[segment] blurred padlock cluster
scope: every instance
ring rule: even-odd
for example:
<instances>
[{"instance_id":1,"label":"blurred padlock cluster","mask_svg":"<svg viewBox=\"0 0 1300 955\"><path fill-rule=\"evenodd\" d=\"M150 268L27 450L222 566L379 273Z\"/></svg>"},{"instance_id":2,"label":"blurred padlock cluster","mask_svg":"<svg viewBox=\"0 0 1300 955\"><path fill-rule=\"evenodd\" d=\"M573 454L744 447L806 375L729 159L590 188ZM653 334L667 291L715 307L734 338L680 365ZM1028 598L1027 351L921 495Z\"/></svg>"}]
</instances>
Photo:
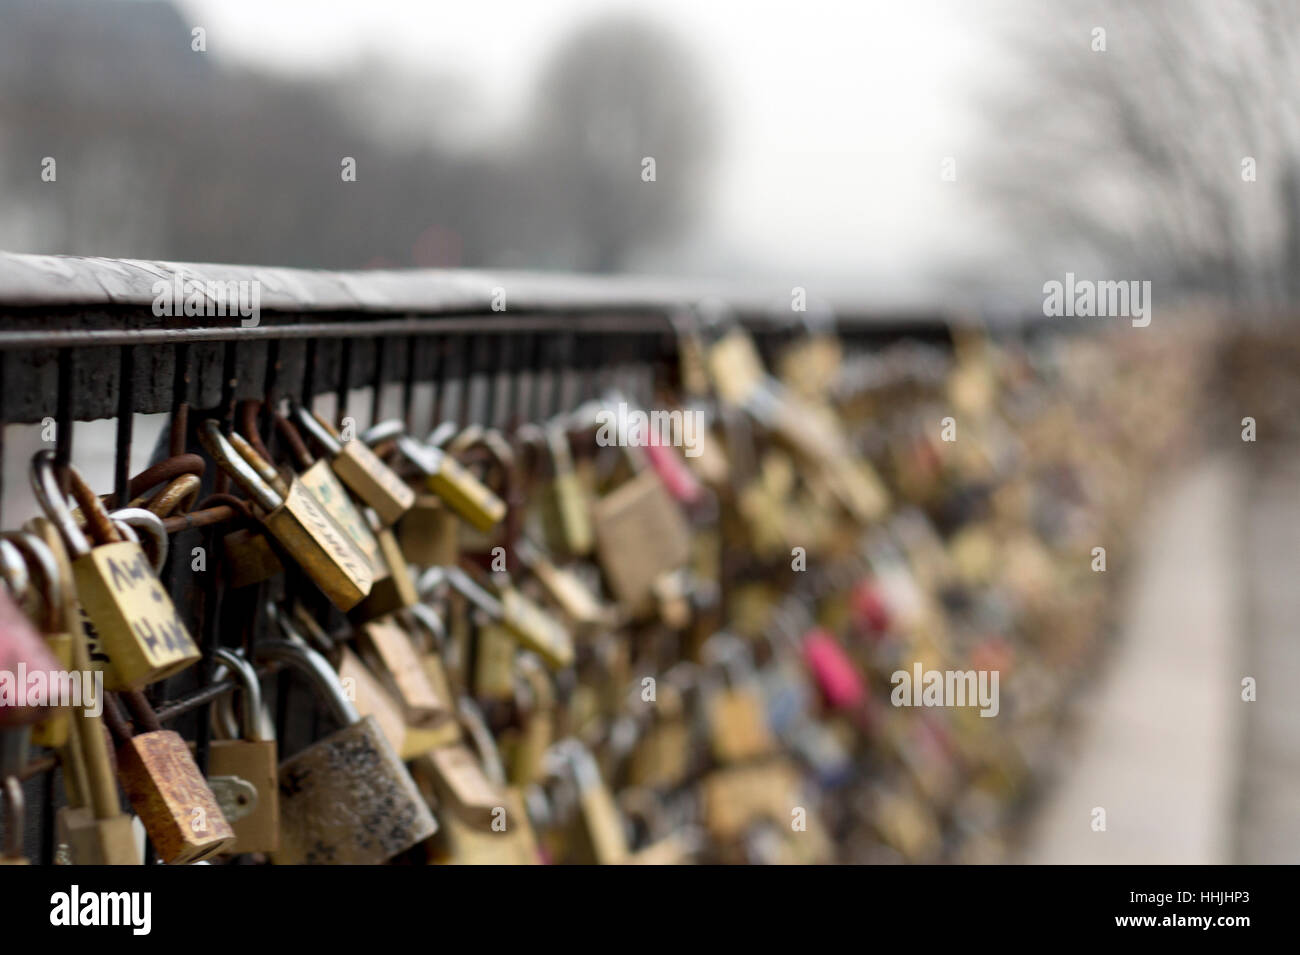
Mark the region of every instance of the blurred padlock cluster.
<instances>
[{"instance_id":1,"label":"blurred padlock cluster","mask_svg":"<svg viewBox=\"0 0 1300 955\"><path fill-rule=\"evenodd\" d=\"M472 863L762 863L997 862L1009 857L1034 794L1052 776L1071 700L1102 657L1136 527L1162 465L1184 448L1212 351L1208 334L1170 336L953 325L941 337L897 335L870 348L847 349L828 321L762 344L726 312L700 310L676 317L672 364L638 400L614 386L556 414L493 426L442 420L426 435L396 417L356 423L295 400L232 400L225 414L174 414L152 466L131 478L126 508L50 450L36 455L30 475L44 514L3 538L9 656L33 669L99 675L106 691L101 714L69 704L12 711L6 772L16 780L58 766L64 792L57 808L58 859L75 862ZM21 832L22 787L9 786L10 833ZM165 587L182 561L190 564L185 580Z\"/></svg>"}]
</instances>

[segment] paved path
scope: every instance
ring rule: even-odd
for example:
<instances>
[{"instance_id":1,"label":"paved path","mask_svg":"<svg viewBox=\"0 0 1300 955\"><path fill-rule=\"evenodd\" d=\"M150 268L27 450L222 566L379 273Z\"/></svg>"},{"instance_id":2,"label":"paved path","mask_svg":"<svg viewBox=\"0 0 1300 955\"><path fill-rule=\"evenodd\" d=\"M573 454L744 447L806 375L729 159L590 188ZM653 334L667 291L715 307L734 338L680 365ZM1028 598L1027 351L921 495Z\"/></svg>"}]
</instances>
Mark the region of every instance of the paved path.
<instances>
[{"instance_id":1,"label":"paved path","mask_svg":"<svg viewBox=\"0 0 1300 955\"><path fill-rule=\"evenodd\" d=\"M1175 473L1145 515L1122 616L1120 641L1096 687L1080 709L1081 730L1062 744L1067 747L1066 767L1031 828L1023 861L1037 863L1224 863L1236 857L1240 750L1248 706L1240 700L1240 680L1248 671L1244 618L1242 513L1247 479L1239 459L1217 456ZM1106 831L1092 831L1093 807L1106 809ZM1300 659L1291 653L1292 673L1300 677ZM1270 693L1285 693L1270 676ZM1300 749L1293 731L1290 752ZM1294 814L1289 824L1293 831L1300 823ZM1292 551L1300 540L1292 528Z\"/></svg>"}]
</instances>

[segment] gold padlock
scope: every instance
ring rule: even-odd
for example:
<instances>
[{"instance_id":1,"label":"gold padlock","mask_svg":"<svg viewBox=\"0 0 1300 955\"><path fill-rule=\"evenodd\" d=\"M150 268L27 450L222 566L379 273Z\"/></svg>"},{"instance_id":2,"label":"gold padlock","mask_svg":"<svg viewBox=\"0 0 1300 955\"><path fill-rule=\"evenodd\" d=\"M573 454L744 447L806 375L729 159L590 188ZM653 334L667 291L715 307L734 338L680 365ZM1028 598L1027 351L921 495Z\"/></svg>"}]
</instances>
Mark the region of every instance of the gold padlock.
<instances>
[{"instance_id":1,"label":"gold padlock","mask_svg":"<svg viewBox=\"0 0 1300 955\"><path fill-rule=\"evenodd\" d=\"M634 613L644 608L652 596L656 580L664 573L675 570L686 564L690 556L690 530L681 511L652 470L641 470L633 478L598 500L593 509L596 550L612 591L629 613Z\"/></svg>"},{"instance_id":2,"label":"gold padlock","mask_svg":"<svg viewBox=\"0 0 1300 955\"><path fill-rule=\"evenodd\" d=\"M328 598L341 610L349 610L368 595L373 585L373 568L351 539L296 478L288 483L287 492L282 496L263 480L224 436L217 421L209 418L198 431L205 449L251 498L262 511L261 522Z\"/></svg>"},{"instance_id":3,"label":"gold padlock","mask_svg":"<svg viewBox=\"0 0 1300 955\"><path fill-rule=\"evenodd\" d=\"M323 448L340 479L364 502L376 511L382 527L391 526L414 504L415 492L358 437L344 441L320 418L303 405L296 405L293 413L298 425Z\"/></svg>"},{"instance_id":4,"label":"gold padlock","mask_svg":"<svg viewBox=\"0 0 1300 955\"><path fill-rule=\"evenodd\" d=\"M409 726L424 727L441 722L449 717L451 704L449 700L440 696L429 680L420 657L404 629L393 617L386 617L365 624L359 630L358 643L364 658L400 705L406 722Z\"/></svg>"},{"instance_id":5,"label":"gold padlock","mask_svg":"<svg viewBox=\"0 0 1300 955\"><path fill-rule=\"evenodd\" d=\"M36 496L48 517L58 528L70 559L78 597L100 643L91 654L92 665L104 668L106 686L111 689L139 688L174 674L198 661L200 654L139 543L126 540L105 511L101 502L85 485L75 470L69 467L71 486L93 535L102 542L93 548L69 512L55 476L53 451L38 451L32 466L32 481Z\"/></svg>"},{"instance_id":6,"label":"gold padlock","mask_svg":"<svg viewBox=\"0 0 1300 955\"><path fill-rule=\"evenodd\" d=\"M214 739L210 742L208 760L208 782L234 832L236 842L226 850L233 853L274 852L279 848L280 829L277 743L273 736L263 731L260 683L255 669L245 658L226 648L218 648L213 655L225 665L240 689L242 720L235 720L237 737L230 739Z\"/></svg>"},{"instance_id":7,"label":"gold padlock","mask_svg":"<svg viewBox=\"0 0 1300 955\"><path fill-rule=\"evenodd\" d=\"M316 690L323 695L341 729L283 761L280 768L281 810L281 849L272 859L278 864L380 864L432 836L439 828L405 766L372 718L362 716L348 699L326 660L305 646L281 640L262 640L256 646L257 657L288 664L308 678Z\"/></svg>"},{"instance_id":8,"label":"gold padlock","mask_svg":"<svg viewBox=\"0 0 1300 955\"><path fill-rule=\"evenodd\" d=\"M228 850L235 840L234 834L182 737L173 731L163 729L140 691L129 691L122 697L145 732L133 733L110 701L106 701L105 714L118 742L118 773L120 782L162 860L170 865L192 863Z\"/></svg>"},{"instance_id":9,"label":"gold padlock","mask_svg":"<svg viewBox=\"0 0 1300 955\"><path fill-rule=\"evenodd\" d=\"M409 435L403 434L396 438L397 447L425 477L428 489L439 496L453 512L480 532L489 531L506 516L506 504L502 499L443 449L418 442Z\"/></svg>"},{"instance_id":10,"label":"gold padlock","mask_svg":"<svg viewBox=\"0 0 1300 955\"><path fill-rule=\"evenodd\" d=\"M60 808L56 815L56 830L59 843L65 847L74 865L141 865L142 856L130 815L122 812L102 718L91 714L88 700L82 700L86 705L73 709L70 720L68 744L61 752L65 785L68 789L69 804ZM74 668L83 673L90 669L87 640L83 631L74 628L72 635L72 656ZM39 534L41 518L31 525ZM51 540L57 559L61 552Z\"/></svg>"}]
</instances>

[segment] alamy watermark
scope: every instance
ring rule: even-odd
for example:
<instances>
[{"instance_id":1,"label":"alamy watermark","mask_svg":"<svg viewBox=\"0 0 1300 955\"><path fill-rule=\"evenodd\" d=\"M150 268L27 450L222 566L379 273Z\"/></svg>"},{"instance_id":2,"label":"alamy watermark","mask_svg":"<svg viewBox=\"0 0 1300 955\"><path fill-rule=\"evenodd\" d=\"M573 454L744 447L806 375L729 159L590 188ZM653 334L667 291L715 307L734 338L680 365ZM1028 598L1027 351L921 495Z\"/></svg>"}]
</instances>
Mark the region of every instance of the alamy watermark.
<instances>
[{"instance_id":1,"label":"alamy watermark","mask_svg":"<svg viewBox=\"0 0 1300 955\"><path fill-rule=\"evenodd\" d=\"M659 410L646 411L629 407L626 402L620 401L616 408L602 408L596 415L597 430L596 441L599 446L647 447L652 445L682 447L687 458L701 455L700 439L701 431L700 412L689 409Z\"/></svg>"},{"instance_id":2,"label":"alamy watermark","mask_svg":"<svg viewBox=\"0 0 1300 955\"><path fill-rule=\"evenodd\" d=\"M905 670L896 670L891 676L892 691L890 699L894 706L956 707L977 706L981 709L980 717L996 717L1000 711L999 688L1000 670L924 670L921 662L915 662L911 673Z\"/></svg>"},{"instance_id":3,"label":"alamy watermark","mask_svg":"<svg viewBox=\"0 0 1300 955\"><path fill-rule=\"evenodd\" d=\"M159 280L153 284L153 314L158 317L239 317L243 328L257 327L260 323L261 284L259 280L202 281L187 278L178 270L170 280Z\"/></svg>"},{"instance_id":4,"label":"alamy watermark","mask_svg":"<svg viewBox=\"0 0 1300 955\"><path fill-rule=\"evenodd\" d=\"M16 670L0 670L0 707L36 708L55 707L84 707L87 717L99 717L103 710L103 672L98 670L75 671L35 669L29 671L25 662L19 661Z\"/></svg>"},{"instance_id":5,"label":"alamy watermark","mask_svg":"<svg viewBox=\"0 0 1300 955\"><path fill-rule=\"evenodd\" d=\"M1107 281L1077 280L1073 272L1066 272L1065 281L1050 280L1044 284L1042 290L1044 295L1043 312L1046 317L1129 317L1133 327L1147 327L1151 320L1151 280Z\"/></svg>"}]
</instances>

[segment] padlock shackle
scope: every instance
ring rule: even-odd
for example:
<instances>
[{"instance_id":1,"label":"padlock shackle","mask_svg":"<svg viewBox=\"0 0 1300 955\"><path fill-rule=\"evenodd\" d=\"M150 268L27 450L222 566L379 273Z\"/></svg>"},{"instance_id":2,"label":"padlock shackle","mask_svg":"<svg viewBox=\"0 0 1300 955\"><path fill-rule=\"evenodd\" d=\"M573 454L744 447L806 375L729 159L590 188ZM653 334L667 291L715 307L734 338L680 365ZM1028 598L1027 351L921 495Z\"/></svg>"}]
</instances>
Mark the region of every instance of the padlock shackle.
<instances>
[{"instance_id":1,"label":"padlock shackle","mask_svg":"<svg viewBox=\"0 0 1300 955\"><path fill-rule=\"evenodd\" d=\"M178 512L186 513L193 509L201 489L202 480L200 476L192 473L185 473L172 478L154 496L147 498L142 497L132 501L131 506L140 506L162 518L167 518Z\"/></svg>"},{"instance_id":2,"label":"padlock shackle","mask_svg":"<svg viewBox=\"0 0 1300 955\"><path fill-rule=\"evenodd\" d=\"M4 778L3 785L5 836L3 856L10 859L22 859L23 852L25 803L22 787L16 776L10 775Z\"/></svg>"},{"instance_id":3,"label":"padlock shackle","mask_svg":"<svg viewBox=\"0 0 1300 955\"><path fill-rule=\"evenodd\" d=\"M91 549L90 541L75 520L59 485L55 469L55 452L45 448L33 456L30 474L31 487L38 504L59 532L69 552L69 558L75 560L89 553Z\"/></svg>"},{"instance_id":4,"label":"padlock shackle","mask_svg":"<svg viewBox=\"0 0 1300 955\"><path fill-rule=\"evenodd\" d=\"M416 603L407 609L412 619L426 630L432 638L436 649L441 652L446 649L448 636L445 624L435 611L425 603Z\"/></svg>"},{"instance_id":5,"label":"padlock shackle","mask_svg":"<svg viewBox=\"0 0 1300 955\"><path fill-rule=\"evenodd\" d=\"M278 412L274 412L273 417L274 425L287 446L291 455L297 463L298 467L304 470L311 467L315 462L315 458L293 422Z\"/></svg>"},{"instance_id":6,"label":"padlock shackle","mask_svg":"<svg viewBox=\"0 0 1300 955\"><path fill-rule=\"evenodd\" d=\"M295 403L292 409L291 413L296 423L302 431L323 448L329 457L337 456L342 450L343 445L338 437L327 424L304 405Z\"/></svg>"},{"instance_id":7,"label":"padlock shackle","mask_svg":"<svg viewBox=\"0 0 1300 955\"><path fill-rule=\"evenodd\" d=\"M238 729L243 739L258 742L267 741L263 732L261 684L256 670L248 660L230 648L223 647L215 650L213 656L225 665L242 692L241 704L242 724Z\"/></svg>"},{"instance_id":8,"label":"padlock shackle","mask_svg":"<svg viewBox=\"0 0 1300 955\"><path fill-rule=\"evenodd\" d=\"M432 429L426 439L426 443L431 446L440 448L450 440L457 433L458 425L453 421L448 420L442 422Z\"/></svg>"},{"instance_id":9,"label":"padlock shackle","mask_svg":"<svg viewBox=\"0 0 1300 955\"><path fill-rule=\"evenodd\" d=\"M478 756L485 777L495 785L502 786L507 785L507 775L494 737L478 704L470 697L463 695L457 700L457 718L469 737Z\"/></svg>"},{"instance_id":10,"label":"padlock shackle","mask_svg":"<svg viewBox=\"0 0 1300 955\"><path fill-rule=\"evenodd\" d=\"M198 432L200 441L211 456L264 511L273 511L284 503L282 498L269 486L243 458L223 434L216 419L206 419Z\"/></svg>"},{"instance_id":11,"label":"padlock shackle","mask_svg":"<svg viewBox=\"0 0 1300 955\"><path fill-rule=\"evenodd\" d=\"M397 449L422 473L427 476L437 474L441 465L442 458L447 452L441 448L430 444L422 443L407 434L401 434L396 437L395 441Z\"/></svg>"},{"instance_id":12,"label":"padlock shackle","mask_svg":"<svg viewBox=\"0 0 1300 955\"><path fill-rule=\"evenodd\" d=\"M23 554L13 542L0 536L0 573L9 589L15 604L21 604L30 588L30 570Z\"/></svg>"},{"instance_id":13,"label":"padlock shackle","mask_svg":"<svg viewBox=\"0 0 1300 955\"><path fill-rule=\"evenodd\" d=\"M35 567L42 579L42 593L46 606L46 613L43 628L47 633L59 633L66 630L66 613L68 590L60 573L57 559L48 544L35 534L25 531L10 531L0 534L0 538L11 543L27 561L29 567Z\"/></svg>"},{"instance_id":14,"label":"padlock shackle","mask_svg":"<svg viewBox=\"0 0 1300 955\"><path fill-rule=\"evenodd\" d=\"M308 647L299 645L286 640L264 640L257 643L255 653L256 659L276 662L291 667L306 676L315 689L323 695L332 714L346 727L360 722L361 716L353 702L348 699L337 674L323 656Z\"/></svg>"},{"instance_id":15,"label":"padlock shackle","mask_svg":"<svg viewBox=\"0 0 1300 955\"><path fill-rule=\"evenodd\" d=\"M169 547L169 537L161 517L148 509L129 507L112 512L110 517L115 522L145 533L153 540L155 549L154 569L155 573L161 573L167 558Z\"/></svg>"},{"instance_id":16,"label":"padlock shackle","mask_svg":"<svg viewBox=\"0 0 1300 955\"><path fill-rule=\"evenodd\" d=\"M257 450L254 445L237 432L232 432L227 439L248 465L278 494L283 498L288 494L288 486L274 465Z\"/></svg>"},{"instance_id":17,"label":"padlock shackle","mask_svg":"<svg viewBox=\"0 0 1300 955\"><path fill-rule=\"evenodd\" d=\"M496 620L504 619L504 607L503 603L470 577L465 570L457 566L444 567L447 582L458 592L481 610Z\"/></svg>"},{"instance_id":18,"label":"padlock shackle","mask_svg":"<svg viewBox=\"0 0 1300 955\"><path fill-rule=\"evenodd\" d=\"M363 432L359 437L364 444L372 447L385 441L392 440L405 433L405 424L401 419L391 418L374 424Z\"/></svg>"}]
</instances>

